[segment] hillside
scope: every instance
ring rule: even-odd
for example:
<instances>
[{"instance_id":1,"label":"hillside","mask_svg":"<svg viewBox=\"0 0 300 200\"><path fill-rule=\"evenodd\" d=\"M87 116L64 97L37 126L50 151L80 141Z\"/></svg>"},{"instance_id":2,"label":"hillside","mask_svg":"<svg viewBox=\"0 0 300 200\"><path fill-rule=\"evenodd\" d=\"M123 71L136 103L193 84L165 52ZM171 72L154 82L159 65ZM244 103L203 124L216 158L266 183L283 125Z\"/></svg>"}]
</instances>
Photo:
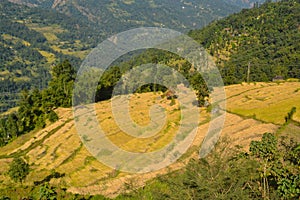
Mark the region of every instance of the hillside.
<instances>
[{"instance_id":1,"label":"hillside","mask_svg":"<svg viewBox=\"0 0 300 200\"><path fill-rule=\"evenodd\" d=\"M265 2L265 0L227 0L227 2L232 3L230 4L236 5L240 7L247 8L252 8L255 4L259 3L257 4L261 4Z\"/></svg>"},{"instance_id":2,"label":"hillside","mask_svg":"<svg viewBox=\"0 0 300 200\"><path fill-rule=\"evenodd\" d=\"M291 0L274 3L266 3L258 7L243 10L224 19L213 22L207 27L200 30L189 31L189 35L201 43L214 58L224 78L226 94L226 106L217 106L207 98L208 89L199 73L195 72L193 65L177 55L152 49L143 52L132 59L113 66L106 71L101 78L96 91L96 100L100 101L92 105L80 105L72 107L72 92L76 71L69 61L65 61L57 65L51 65L62 59L68 58L76 64L88 53L90 48L108 32L102 31L99 37L97 30L90 35L79 35L83 29L85 34L94 30L96 23L92 20L96 15L96 4L86 13L78 1L55 1L49 5L45 0L27 0L28 7L7 2L0 4L2 9L0 46L5 54L1 58L4 65L0 75L3 84L1 96L10 104L11 98L4 95L28 86L31 81L38 80L41 88L45 86L51 69L52 78L47 89L23 91L18 110L0 118L0 199L105 199L109 198L128 199L298 199L300 195L300 132L299 31L299 2ZM183 115L187 107L179 103L175 95L170 98L163 86L151 84L141 86L131 95L116 96L112 99L129 99L128 110L130 117L122 110L118 114L126 118L124 125L130 128L143 127L136 135L120 126L112 110L111 92L122 74L136 66L146 63L156 63L165 64L178 71L186 78L197 93L198 101L192 103L191 108L199 112L201 116ZM181 141L181 136L174 137L178 130L195 130L195 138L182 157L168 167L144 174L121 172L122 166L109 167L97 160L85 145L99 136L95 131L100 126L105 134L99 141L105 138L124 151L143 154L158 151L175 138ZM219 142L207 157L201 158L201 145L207 141L209 145L216 137L205 136L209 128L214 133L219 128L210 122L220 122L219 114L223 111L227 114ZM165 122L155 134L145 139L143 133L155 128L146 126L153 123L157 129L158 123L149 117L156 110L164 110L165 117L160 115L159 122ZM110 11L117 20L113 14L128 14L119 10L125 5L133 5L138 1L122 1L110 1ZM119 151L114 152L97 143L96 153L114 160ZM138 83L141 75L126 77ZM285 80L270 82L274 76L282 76ZM23 166L25 176L14 173ZM134 127L129 126L128 119L135 121ZM85 127L84 131L78 132L78 126ZM245 83L249 69L249 83ZM84 14L91 14L84 19L80 16ZM153 7L161 4L151 1ZM193 118L197 118L197 124L192 123ZM181 124L185 119L191 124ZM84 78L92 78L88 72ZM214 88L213 92L217 93L220 88ZM163 161L170 158L164 154ZM16 69L18 62L23 65ZM97 121L91 118L95 114ZM62 9L60 14L55 9ZM74 111L82 115L74 115ZM89 107L95 108L95 113ZM81 89L87 88L83 84Z\"/></svg>"},{"instance_id":3,"label":"hillside","mask_svg":"<svg viewBox=\"0 0 300 200\"><path fill-rule=\"evenodd\" d=\"M63 60L68 59L74 66L79 66L82 60L88 53L90 49L103 39L101 34L95 32L95 28L80 19L75 19L53 11L35 8L31 8L10 3L6 1L1 1L0 6L1 15L0 22L0 93L0 112L4 111L8 108L14 107L19 96L19 92L25 88L29 89L35 87L40 89L46 87L50 78L50 67ZM81 34L82 32L90 34L88 35Z\"/></svg>"},{"instance_id":4,"label":"hillside","mask_svg":"<svg viewBox=\"0 0 300 200\"><path fill-rule=\"evenodd\" d=\"M2 0L0 3L1 19L0 32L0 84L1 88L0 103L0 113L8 109L15 106L19 98L19 92L24 89L29 89L35 87L41 89L46 87L50 78L50 70L51 66L66 59L70 60L73 65L78 68L81 62L92 48L96 46L99 42L116 33L137 27L146 26L150 26L170 28L181 31L187 31L191 29L203 27L213 20L221 18L239 10L238 7L227 4L220 0L196 2L174 1L110 1L39 1L32 0L13 1Z\"/></svg>"},{"instance_id":5,"label":"hillside","mask_svg":"<svg viewBox=\"0 0 300 200\"><path fill-rule=\"evenodd\" d=\"M228 17L213 22L202 29L189 31L188 35L200 43L213 58L222 75L223 80L226 85L244 82L271 81L277 76L281 79L300 78L299 64L300 56L300 33L299 29L300 25L299 17L300 9L300 3L292 0L278 2L266 3L257 8L245 9L239 13L233 14ZM151 49L136 57L130 61L121 63L118 67L124 71L141 64L150 62L163 63L176 69L184 71L185 67L190 68L191 64L179 57L166 52Z\"/></svg>"},{"instance_id":6,"label":"hillside","mask_svg":"<svg viewBox=\"0 0 300 200\"><path fill-rule=\"evenodd\" d=\"M247 77L248 65L250 72L249 81L270 81L276 76L281 76L284 78L299 78L300 73L299 69L300 53L300 33L299 29L300 25L300 5L299 1L283 1L275 3L267 3L262 5L258 8L248 9L213 23L203 29L190 32L190 36L198 41L215 57L215 61L221 71L225 83L229 84L247 81Z\"/></svg>"},{"instance_id":7,"label":"hillside","mask_svg":"<svg viewBox=\"0 0 300 200\"><path fill-rule=\"evenodd\" d=\"M195 28L200 28L207 24L211 21L227 15L234 12L237 12L240 8L221 0L206 0L202 1L190 0L189 1L183 0L179 1L167 0L154 0L150 1L134 0L120 0L114 1L104 0L100 1L94 0L86 0L82 1L70 0L55 0L57 1L42 0L38 1L34 0L12 0L10 1L36 7L51 8L65 14L70 16L87 20L95 23L99 29L104 30L109 35L132 28L144 26L152 26L170 28L181 31L186 31Z\"/></svg>"},{"instance_id":8,"label":"hillside","mask_svg":"<svg viewBox=\"0 0 300 200\"><path fill-rule=\"evenodd\" d=\"M101 194L113 197L125 191L125 184L134 181L135 187L143 186L146 181L166 173L183 168L191 158L197 158L197 152L209 125L207 121L209 115L205 110L201 110L200 123L196 137L191 147L183 157L177 162L165 169L141 175L119 172L102 164L93 157L82 143L74 125L74 121L71 109L56 109L60 117L59 121L49 125L44 129L21 136L7 146L0 148L0 194L17 198L26 196L30 192L26 189L18 188L17 197L6 188L11 184L11 180L5 175L12 158L22 156L27 160L31 168L30 174L23 184L30 186L35 185L37 187L47 181L52 185L59 188L64 188L73 193L88 194ZM295 106L299 111L300 107L298 96L294 89L300 87L300 82L288 82L279 84L273 83L265 83L234 85L226 87L228 113L221 136L231 138L231 146L238 145L247 150L252 140L259 140L264 132L282 133L286 132L299 138L300 130L292 125L283 126L285 117L291 106ZM150 93L136 94L130 101L133 119L139 124L143 125L147 124L149 119L147 116L150 106L157 103L166 108L168 121L173 125L164 124L169 127L156 135L146 140L129 137L121 132L111 116L110 101L104 101L95 105L101 125L112 142L125 149L137 152L146 150L152 151L169 142L177 125L176 120L180 111L177 104L170 106L170 100L158 98L158 94ZM300 112L296 112L294 119L300 122ZM267 104L272 105L269 110L260 111ZM258 94L255 99L250 98L252 94ZM248 105L255 104L256 111ZM276 107L280 112L272 111ZM147 104L141 104L142 100ZM271 120L269 114L273 115ZM240 110L235 108L245 108Z\"/></svg>"}]
</instances>

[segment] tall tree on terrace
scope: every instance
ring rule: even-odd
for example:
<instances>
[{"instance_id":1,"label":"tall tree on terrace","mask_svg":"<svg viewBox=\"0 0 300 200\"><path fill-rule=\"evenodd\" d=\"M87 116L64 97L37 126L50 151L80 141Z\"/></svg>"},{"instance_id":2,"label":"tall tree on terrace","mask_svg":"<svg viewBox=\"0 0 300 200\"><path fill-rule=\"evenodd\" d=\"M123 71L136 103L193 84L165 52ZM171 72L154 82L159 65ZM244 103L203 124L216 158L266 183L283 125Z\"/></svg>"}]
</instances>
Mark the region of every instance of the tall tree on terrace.
<instances>
[{"instance_id":1,"label":"tall tree on terrace","mask_svg":"<svg viewBox=\"0 0 300 200\"><path fill-rule=\"evenodd\" d=\"M70 107L72 102L72 92L76 74L74 67L72 66L68 60L66 60L61 63L53 67L52 72L52 79L49 84L48 94L51 95L51 101L55 107L60 107L58 106L66 107Z\"/></svg>"}]
</instances>

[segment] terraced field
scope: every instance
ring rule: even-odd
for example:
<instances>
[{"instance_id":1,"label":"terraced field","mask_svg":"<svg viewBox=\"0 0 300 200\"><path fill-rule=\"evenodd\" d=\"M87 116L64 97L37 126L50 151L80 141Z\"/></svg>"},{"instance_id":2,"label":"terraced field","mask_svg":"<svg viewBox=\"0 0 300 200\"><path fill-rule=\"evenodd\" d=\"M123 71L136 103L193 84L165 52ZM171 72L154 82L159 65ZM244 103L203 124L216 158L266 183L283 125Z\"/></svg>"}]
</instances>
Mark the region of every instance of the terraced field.
<instances>
[{"instance_id":1,"label":"terraced field","mask_svg":"<svg viewBox=\"0 0 300 200\"><path fill-rule=\"evenodd\" d=\"M45 129L24 135L8 145L0 149L0 187L6 187L13 183L5 174L13 157L23 156L31 165L31 172L23 185L31 185L39 183L50 178L51 184L64 188L73 193L88 194L102 194L113 197L126 190L125 183L130 183L137 187L143 186L149 180L160 174L164 174L182 168L190 158L197 158L199 149L209 127L209 120L210 116L205 109L201 109L197 134L189 150L175 163L166 168L153 172L142 174L133 174L120 172L104 165L94 158L82 143L76 130L72 109L58 109L57 111L60 117L59 121L48 125ZM239 145L247 149L251 140L257 140L266 132L294 132L299 135L300 129L296 124L280 129L280 124L284 124L284 117L293 106L298 107L294 120L299 120L300 96L297 91L300 86L300 82L288 82L284 83L264 83L236 85L226 87L227 101L227 109L226 118L221 137L229 137L233 145ZM161 98L160 94L146 93L130 96L130 111L132 120L141 126L147 125L150 121L149 110L152 105L158 104L166 110L166 123L163 129L154 136L146 139L140 139L129 136L120 130L113 119L110 101L105 101L95 105L97 116L101 126L105 131L108 138L118 146L129 151L137 152L154 151L169 143L178 127L178 122L180 118L180 107L178 103L171 106L171 101ZM55 178L50 175L56 172Z\"/></svg>"},{"instance_id":2,"label":"terraced field","mask_svg":"<svg viewBox=\"0 0 300 200\"><path fill-rule=\"evenodd\" d=\"M285 121L285 117L290 110L294 107L298 110L300 110L300 82L284 82L280 83L263 83L235 85L229 86L226 88L227 100L227 110L233 113L238 114L244 116L255 118L262 121L282 125ZM300 111L295 113L294 120L300 121Z\"/></svg>"}]
</instances>

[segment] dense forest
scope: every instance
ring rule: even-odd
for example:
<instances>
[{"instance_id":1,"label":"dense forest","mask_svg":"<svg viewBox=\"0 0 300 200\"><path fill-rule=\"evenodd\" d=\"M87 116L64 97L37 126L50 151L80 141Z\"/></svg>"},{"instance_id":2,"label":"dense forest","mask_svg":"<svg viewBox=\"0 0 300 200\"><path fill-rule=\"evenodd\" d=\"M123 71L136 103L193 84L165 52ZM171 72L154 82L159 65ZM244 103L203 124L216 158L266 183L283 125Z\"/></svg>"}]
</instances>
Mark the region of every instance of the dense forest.
<instances>
[{"instance_id":1,"label":"dense forest","mask_svg":"<svg viewBox=\"0 0 300 200\"><path fill-rule=\"evenodd\" d=\"M230 16L226 18L213 23L201 30L190 31L189 35L199 42L215 57L215 61L221 71L224 82L227 84L239 83L247 80L248 66L250 71L249 81L270 81L276 76L281 76L285 78L300 78L300 73L299 69L300 63L300 34L299 30L300 18L300 2L287 0L275 3L265 3L259 7L251 9L245 9L241 12Z\"/></svg>"}]
</instances>

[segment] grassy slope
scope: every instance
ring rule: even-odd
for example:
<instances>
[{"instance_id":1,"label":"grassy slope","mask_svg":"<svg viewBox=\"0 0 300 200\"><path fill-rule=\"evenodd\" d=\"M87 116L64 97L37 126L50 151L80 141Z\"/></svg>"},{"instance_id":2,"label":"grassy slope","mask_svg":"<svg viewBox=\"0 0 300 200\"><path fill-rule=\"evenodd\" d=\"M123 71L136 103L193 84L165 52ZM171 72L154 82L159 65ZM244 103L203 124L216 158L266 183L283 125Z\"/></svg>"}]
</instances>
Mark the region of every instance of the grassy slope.
<instances>
[{"instance_id":1,"label":"grassy slope","mask_svg":"<svg viewBox=\"0 0 300 200\"><path fill-rule=\"evenodd\" d=\"M227 92L228 102L227 100L228 105L227 108L230 112L245 116L252 117L265 122L281 125L285 122L284 118L290 110L294 107L298 110L300 110L300 94L299 96L300 88L300 82L287 82L283 83L263 83L235 85L229 86L227 87L228 93ZM294 119L298 121L300 120L300 113L299 111L295 114Z\"/></svg>"},{"instance_id":2,"label":"grassy slope","mask_svg":"<svg viewBox=\"0 0 300 200\"><path fill-rule=\"evenodd\" d=\"M197 151L206 132L209 124L203 124L199 126L198 133L192 146L188 152L176 163L165 169L155 172L139 175L120 173L102 164L95 159L91 155L82 144L76 132L72 118L72 113L70 109L57 109L61 119L42 130L30 133L19 138L10 144L0 149L0 175L1 189L12 184L15 186L5 174L13 157L20 156L24 156L30 164L32 169L24 185L32 185L34 181L41 181L51 174L51 170L55 170L60 173L66 173L64 177L51 179L50 183L54 185L67 188L71 192L87 194L94 194L101 193L110 196L114 196L124 189L124 183L134 179L137 186L145 185L145 181L153 178L159 174L167 173L171 170L175 170L183 167L189 158L197 156ZM250 141L258 139L265 132L276 132L279 126L273 123L281 124L286 114L293 105L299 110L299 102L297 93L295 92L300 86L300 82L287 82L285 83L263 83L238 85L234 85L226 87L227 100L227 109L232 113L227 113L226 120L222 134L232 137L232 143L244 146L248 146ZM165 99L159 100L159 94L147 93L143 94L134 95L130 104L133 110L132 117L138 124L145 125L149 120L148 114L150 106L155 103L159 103L167 109L167 116L170 121L175 122L178 118L180 112L176 109L179 105L169 106L170 101ZM135 144L142 142L137 139L129 137L120 131L113 122L110 110L110 102L106 101L96 105L96 109L103 127L107 130L108 137L115 143L125 149L132 151L143 151ZM142 141L144 146L149 152L159 148L168 142L173 136L176 125L166 131L165 129L154 137ZM288 132L292 129L295 134L299 134L299 128L294 125L285 128L283 132ZM209 116L203 109L200 121L208 120ZM295 115L295 120L299 120L299 111ZM254 113L260 121L252 119Z\"/></svg>"}]
</instances>

